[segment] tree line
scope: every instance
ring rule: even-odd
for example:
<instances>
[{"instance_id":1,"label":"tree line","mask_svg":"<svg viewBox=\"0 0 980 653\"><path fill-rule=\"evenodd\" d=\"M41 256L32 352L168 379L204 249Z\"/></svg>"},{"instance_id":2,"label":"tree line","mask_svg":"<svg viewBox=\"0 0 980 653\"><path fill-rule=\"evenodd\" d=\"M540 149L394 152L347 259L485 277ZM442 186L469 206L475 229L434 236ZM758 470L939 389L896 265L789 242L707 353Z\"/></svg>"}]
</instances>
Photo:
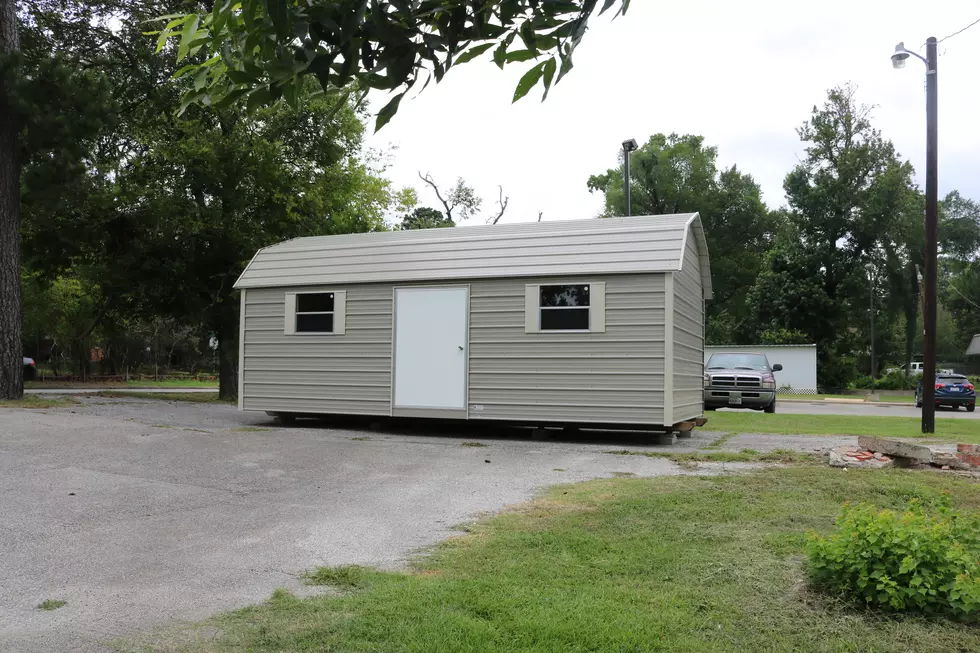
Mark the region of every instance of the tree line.
<instances>
[{"instance_id":1,"label":"tree line","mask_svg":"<svg viewBox=\"0 0 980 653\"><path fill-rule=\"evenodd\" d=\"M919 275L924 260L924 196L913 181L914 168L874 126L871 108L858 101L855 87L848 85L830 90L826 99L798 129L805 156L784 178L785 206L771 210L762 201L760 188L751 176L735 166L719 169L716 148L706 145L702 136L655 134L631 156L631 200L634 215L699 211L705 226L715 298L706 305L706 339L709 344L817 344L819 385L830 390L866 383L870 374L871 312L875 315L876 377L892 366L907 364L922 352L922 333ZM941 202L940 229L941 266L938 347L939 360L961 361L969 340L980 328L980 205L952 190ZM605 194L604 215L625 215L625 194L621 167L589 178L589 190Z\"/></svg>"},{"instance_id":2,"label":"tree line","mask_svg":"<svg viewBox=\"0 0 980 653\"><path fill-rule=\"evenodd\" d=\"M238 302L232 284L257 248L294 237L398 228L446 227L481 214L491 224L501 219L509 202L501 187L494 209L481 212L482 199L461 180L444 189L427 173L419 176L435 192L443 210L418 205L415 191L394 189L385 177L383 160L363 146L369 116L362 91L413 84L435 65L460 64L487 51L500 66L555 54L532 68L514 98L540 81L547 89L553 81L547 61L560 61L563 75L595 1L538 5L530 0L457 3L461 16L424 13L420 23L390 21L419 3L407 3L387 14L367 13L326 36L307 9L339 10L352 2L289 3L288 17L265 14L265 3L250 3L253 25L236 24L236 31L294 47L300 27L341 48L345 29L380 47L415 31L452 36L453 43L427 38L383 79L365 67L378 52L348 53L354 83L336 87L337 63L323 76L310 61L280 71L274 50L242 53L246 40L233 41L227 56L214 53L229 34L213 26L228 7L199 3L215 12L172 19L160 37L146 35L154 19L198 5L177 0L0 0L0 108L8 134L0 134L0 172L7 185L0 189L0 395L17 394L8 359L22 351L66 371L120 373L131 366L218 367L223 397L237 392ZM716 150L697 136L655 135L631 157L634 214L699 211L705 221L717 299L708 304L707 335L711 343L818 343L822 386L839 387L855 381L868 349L869 282L876 298L876 348L884 362L909 361L920 347L921 335L916 271L922 260L922 196L912 181L912 169L872 125L870 110L857 102L853 88L835 88L798 131L807 155L785 178L786 207L769 209L752 177L737 168L719 169ZM941 356L957 357L969 335L979 330L978 205L954 192L942 204ZM589 178L588 187L605 196L604 216L624 213L624 188L619 168ZM377 123L391 118L398 103L381 109ZM473 11L495 16L490 23L473 23Z\"/></svg>"}]
</instances>

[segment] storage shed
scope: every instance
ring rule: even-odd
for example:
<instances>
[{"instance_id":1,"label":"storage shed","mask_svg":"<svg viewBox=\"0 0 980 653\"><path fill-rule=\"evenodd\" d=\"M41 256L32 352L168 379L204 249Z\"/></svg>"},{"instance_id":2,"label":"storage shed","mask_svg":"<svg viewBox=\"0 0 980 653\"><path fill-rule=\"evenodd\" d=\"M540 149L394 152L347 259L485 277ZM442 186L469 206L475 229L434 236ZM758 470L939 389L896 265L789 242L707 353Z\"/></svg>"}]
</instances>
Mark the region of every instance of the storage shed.
<instances>
[{"instance_id":1,"label":"storage shed","mask_svg":"<svg viewBox=\"0 0 980 653\"><path fill-rule=\"evenodd\" d=\"M259 250L235 285L241 292L239 408L288 418L298 415L333 414L495 420L532 425L593 425L660 430L702 416L704 300L712 296L708 257L701 220L697 213L382 232L299 238Z\"/></svg>"}]
</instances>

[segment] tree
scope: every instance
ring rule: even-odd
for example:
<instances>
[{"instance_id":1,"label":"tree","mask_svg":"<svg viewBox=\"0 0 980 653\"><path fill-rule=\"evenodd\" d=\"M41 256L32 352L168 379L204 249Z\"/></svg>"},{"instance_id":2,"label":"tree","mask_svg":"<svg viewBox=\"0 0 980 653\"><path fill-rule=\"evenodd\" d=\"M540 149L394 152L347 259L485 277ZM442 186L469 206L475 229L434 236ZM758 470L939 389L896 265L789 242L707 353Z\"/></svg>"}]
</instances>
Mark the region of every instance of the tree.
<instances>
[{"instance_id":1,"label":"tree","mask_svg":"<svg viewBox=\"0 0 980 653\"><path fill-rule=\"evenodd\" d=\"M85 171L83 160L91 153L94 137L109 118L108 109L113 103L102 62L115 50L112 15L145 6L143 2L116 0L36 0L20 3L10 0L0 0L0 189L0 398L19 398L22 394L20 257L20 196L22 167L44 168L61 182L53 187L49 203L55 204Z\"/></svg>"},{"instance_id":2,"label":"tree","mask_svg":"<svg viewBox=\"0 0 980 653\"><path fill-rule=\"evenodd\" d=\"M654 215L674 213L699 212L704 224L712 270L712 281L715 298L707 305L706 335L708 343L733 344L745 338L748 315L745 300L747 291L754 282L762 263L762 257L769 245L776 220L770 215L762 201L760 188L753 178L734 167L719 171L717 164L717 148L705 146L703 137L656 134L631 155L631 200L634 215ZM625 215L625 194L622 167L589 178L588 185L591 192L603 192L605 200L604 216Z\"/></svg>"},{"instance_id":3,"label":"tree","mask_svg":"<svg viewBox=\"0 0 980 653\"><path fill-rule=\"evenodd\" d=\"M478 213L482 200L475 192L473 188L467 185L461 177L457 179L455 184L445 195L441 190L436 182L428 172L424 175L419 171L418 176L432 188L438 199L443 204L446 219L455 227L456 219L453 212L458 210L458 216L460 220L466 220Z\"/></svg>"},{"instance_id":4,"label":"tree","mask_svg":"<svg viewBox=\"0 0 980 653\"><path fill-rule=\"evenodd\" d=\"M19 196L20 162L19 142L20 118L17 114L12 95L14 61L20 47L15 0L0 0L0 399L16 399L23 396L21 302L20 273L20 217Z\"/></svg>"},{"instance_id":5,"label":"tree","mask_svg":"<svg viewBox=\"0 0 980 653\"><path fill-rule=\"evenodd\" d=\"M911 228L918 221L921 225L921 197L912 184L912 166L900 160L892 145L871 124L869 107L857 103L853 86L832 89L823 107L814 107L810 118L797 132L806 146L806 158L787 175L784 185L789 203L787 236L779 250L770 255L749 298L758 316L757 333L776 327L801 330L817 342L821 386L843 388L855 373L855 356L870 343L863 335L869 320L869 282L866 266L873 266L879 279L885 279L878 298L886 316L892 321L907 308L909 297L905 290L916 247L909 242L919 230ZM878 335L889 333L888 324L879 323Z\"/></svg>"},{"instance_id":6,"label":"tree","mask_svg":"<svg viewBox=\"0 0 980 653\"><path fill-rule=\"evenodd\" d=\"M349 106L339 107L315 89L314 80L296 109L283 104L265 109L191 107L178 118L181 86L161 83L174 73L174 53L154 54L153 43L142 35L139 13L131 13L114 35L114 47L96 53L105 84L115 89L106 124L93 130L82 172L62 178L40 157L25 166L23 180L27 265L48 280L71 276L95 285L94 323L114 327L131 318L141 323L175 325L174 330L201 329L218 342L222 396L233 396L236 392L238 309L232 284L257 248L294 237L384 228L383 214L392 198L390 186L361 154L364 129L361 115ZM75 44L89 42L88 20L77 26Z\"/></svg>"},{"instance_id":7,"label":"tree","mask_svg":"<svg viewBox=\"0 0 980 653\"><path fill-rule=\"evenodd\" d=\"M422 79L440 81L451 67L472 60L494 47L493 60L501 68L508 63L537 60L517 84L514 102L528 93L540 80L547 91L572 68L572 56L599 4L598 0L569 0L561 2L530 0L406 0L370 3L365 0L250 0L244 3L214 2L212 11L165 17L158 42L161 49L170 38L179 41L177 59L191 58L191 63L179 73L195 79L185 96L185 106L194 102L221 107L246 99L249 107L258 107L282 98L295 105L307 77L315 77L324 92L366 92L371 89L395 93L377 116L376 129L384 125L396 112L402 97ZM599 15L618 4L615 16L626 13L630 0L604 0Z\"/></svg>"},{"instance_id":8,"label":"tree","mask_svg":"<svg viewBox=\"0 0 980 653\"><path fill-rule=\"evenodd\" d=\"M404 216L401 223L400 228L404 230L413 229L420 229L450 227L454 227L455 223L437 210L427 207L418 207L409 214Z\"/></svg>"}]
</instances>

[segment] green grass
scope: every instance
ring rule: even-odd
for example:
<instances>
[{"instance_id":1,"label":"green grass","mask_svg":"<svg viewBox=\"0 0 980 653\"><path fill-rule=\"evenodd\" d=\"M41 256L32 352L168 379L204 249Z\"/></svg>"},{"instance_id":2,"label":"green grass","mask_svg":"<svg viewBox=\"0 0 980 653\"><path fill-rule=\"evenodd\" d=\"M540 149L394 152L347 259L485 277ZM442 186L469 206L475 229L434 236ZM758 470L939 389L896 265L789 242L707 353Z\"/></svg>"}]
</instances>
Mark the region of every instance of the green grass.
<instances>
[{"instance_id":1,"label":"green grass","mask_svg":"<svg viewBox=\"0 0 980 653\"><path fill-rule=\"evenodd\" d=\"M61 600L54 600L48 599L39 604L36 608L40 610L52 611L65 606L68 602Z\"/></svg>"},{"instance_id":2,"label":"green grass","mask_svg":"<svg viewBox=\"0 0 980 653\"><path fill-rule=\"evenodd\" d=\"M178 392L158 393L147 393L124 391L109 391L94 393L93 396L112 398L132 398L149 399L167 401L180 401L196 403L235 403L235 399L219 399L218 393L182 393Z\"/></svg>"},{"instance_id":3,"label":"green grass","mask_svg":"<svg viewBox=\"0 0 980 653\"><path fill-rule=\"evenodd\" d=\"M70 406L78 403L74 398L61 396L51 397L36 395L25 395L21 400L0 400L0 408L15 408L38 409L57 408Z\"/></svg>"},{"instance_id":4,"label":"green grass","mask_svg":"<svg viewBox=\"0 0 980 653\"><path fill-rule=\"evenodd\" d=\"M980 627L943 620L914 617L894 618L856 609L847 603L812 591L805 581L803 548L807 531L829 532L842 503L850 499L898 509L913 497L932 498L949 489L954 504L966 510L980 510L980 484L945 475L892 470L842 472L812 465L735 475L608 479L556 487L535 501L469 527L468 534L446 542L408 574L332 567L314 571L308 576L346 591L341 595L301 599L279 590L265 604L222 615L202 625L217 638L199 637L179 649L188 653L355 651L499 652L640 651L716 653L764 651L768 653L871 651L980 651Z\"/></svg>"},{"instance_id":5,"label":"green grass","mask_svg":"<svg viewBox=\"0 0 980 653\"><path fill-rule=\"evenodd\" d=\"M170 379L166 380L133 380L126 382L112 381L114 382L96 381L87 382L45 381L39 380L25 381L25 388L36 389L50 388L67 389L75 388L79 389L128 387L135 388L218 388L218 381L213 381L186 379Z\"/></svg>"},{"instance_id":6,"label":"green grass","mask_svg":"<svg viewBox=\"0 0 980 653\"><path fill-rule=\"evenodd\" d=\"M749 449L743 449L737 452L721 451L687 452L677 453L622 450L609 451L605 453L617 455L630 455L661 458L668 459L680 463L717 462L740 462L749 463L756 462L790 464L813 463L823 462L823 457L815 454L794 451L787 449L777 449L767 452L760 452Z\"/></svg>"},{"instance_id":7,"label":"green grass","mask_svg":"<svg viewBox=\"0 0 980 653\"><path fill-rule=\"evenodd\" d=\"M302 581L308 585L321 586L328 586L343 590L349 590L364 586L367 578L375 572L367 568L355 565L347 565L336 567L321 567L302 575Z\"/></svg>"},{"instance_id":8,"label":"green grass","mask_svg":"<svg viewBox=\"0 0 980 653\"><path fill-rule=\"evenodd\" d=\"M795 395L797 394L778 394L777 399L796 401L822 401L826 399L847 399L864 400L864 394L847 395L837 394ZM890 395L883 391L878 392L881 402L891 402L914 403L915 400L913 396L899 395Z\"/></svg>"},{"instance_id":9,"label":"green grass","mask_svg":"<svg viewBox=\"0 0 980 653\"><path fill-rule=\"evenodd\" d=\"M886 437L924 437L921 431L921 421L918 417L819 415L782 414L769 414L753 412L715 412L707 413L708 421L704 429L714 431L732 431L747 433L809 434L826 435L878 435ZM974 443L980 443L980 420L945 418L939 416L936 420L936 433L928 437Z\"/></svg>"},{"instance_id":10,"label":"green grass","mask_svg":"<svg viewBox=\"0 0 980 653\"><path fill-rule=\"evenodd\" d=\"M246 426L241 427L236 427L229 430L239 432L265 432L273 430L269 428Z\"/></svg>"},{"instance_id":11,"label":"green grass","mask_svg":"<svg viewBox=\"0 0 980 653\"><path fill-rule=\"evenodd\" d=\"M481 442L469 441L465 441L460 444L461 447L477 447L477 448L489 446Z\"/></svg>"}]
</instances>

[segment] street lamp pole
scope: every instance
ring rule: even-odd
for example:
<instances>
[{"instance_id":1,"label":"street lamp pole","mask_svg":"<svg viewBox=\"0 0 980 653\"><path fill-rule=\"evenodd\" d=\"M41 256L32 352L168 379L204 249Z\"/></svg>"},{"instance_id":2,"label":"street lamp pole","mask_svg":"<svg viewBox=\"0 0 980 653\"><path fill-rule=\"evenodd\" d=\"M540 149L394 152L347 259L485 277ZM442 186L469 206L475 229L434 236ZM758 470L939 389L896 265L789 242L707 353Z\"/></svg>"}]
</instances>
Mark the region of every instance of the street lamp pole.
<instances>
[{"instance_id":1,"label":"street lamp pole","mask_svg":"<svg viewBox=\"0 0 980 653\"><path fill-rule=\"evenodd\" d=\"M875 392L875 376L876 372L875 357L875 316L874 293L874 281L873 272L870 264L868 268L869 278L869 296L870 318L870 363L871 391L873 395Z\"/></svg>"},{"instance_id":2,"label":"street lamp pole","mask_svg":"<svg viewBox=\"0 0 980 653\"><path fill-rule=\"evenodd\" d=\"M923 355L923 395L921 425L922 433L935 433L935 421L936 329L938 256L938 115L937 108L938 100L937 85L938 41L934 36L926 40L927 53L925 58L905 48L902 42L898 44L891 58L895 68L902 68L909 56L914 56L926 63L927 103L926 194L925 229L925 295L923 305L924 338Z\"/></svg>"},{"instance_id":3,"label":"street lamp pole","mask_svg":"<svg viewBox=\"0 0 980 653\"><path fill-rule=\"evenodd\" d=\"M624 154L624 176L625 194L626 216L631 216L631 187L630 164L630 153L638 149L638 145L635 139L628 139L622 143Z\"/></svg>"}]
</instances>

